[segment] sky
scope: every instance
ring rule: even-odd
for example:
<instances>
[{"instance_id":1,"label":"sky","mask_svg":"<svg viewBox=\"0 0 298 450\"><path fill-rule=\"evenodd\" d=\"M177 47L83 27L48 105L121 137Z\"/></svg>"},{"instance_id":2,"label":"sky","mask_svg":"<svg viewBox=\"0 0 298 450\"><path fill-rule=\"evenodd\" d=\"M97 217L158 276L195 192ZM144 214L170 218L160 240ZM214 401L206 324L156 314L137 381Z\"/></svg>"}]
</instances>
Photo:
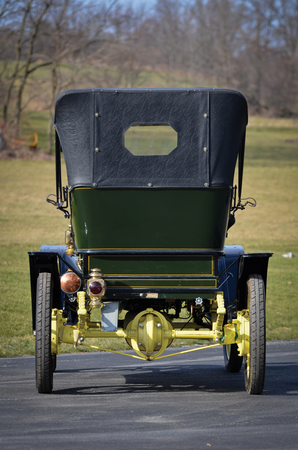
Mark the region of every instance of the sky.
<instances>
[{"instance_id":1,"label":"sky","mask_svg":"<svg viewBox=\"0 0 298 450\"><path fill-rule=\"evenodd\" d=\"M142 4L144 4L146 7L146 9L152 6L156 3L156 0L120 0L118 1L124 5L127 5L138 6Z\"/></svg>"}]
</instances>

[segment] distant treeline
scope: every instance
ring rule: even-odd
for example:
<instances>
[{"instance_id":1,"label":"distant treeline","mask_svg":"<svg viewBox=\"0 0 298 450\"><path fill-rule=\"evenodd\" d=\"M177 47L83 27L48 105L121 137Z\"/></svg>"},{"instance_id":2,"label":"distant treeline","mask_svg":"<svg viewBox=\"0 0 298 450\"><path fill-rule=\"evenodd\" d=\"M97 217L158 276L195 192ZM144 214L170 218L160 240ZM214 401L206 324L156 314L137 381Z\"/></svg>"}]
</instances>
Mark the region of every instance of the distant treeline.
<instances>
[{"instance_id":1,"label":"distant treeline","mask_svg":"<svg viewBox=\"0 0 298 450\"><path fill-rule=\"evenodd\" d=\"M252 113L287 117L298 115L298 0L158 0L154 7L143 6L133 7L117 0L88 1L72 0L0 0L0 95L3 121L19 124L23 110L30 106L30 102L45 98L43 108L52 111L56 96L66 88L99 86L108 87L133 87L154 85L154 78L146 78L146 73L160 72L163 78L158 81L164 86L198 86L202 85L240 90L247 97ZM40 75L45 73L47 67L47 81Z\"/></svg>"}]
</instances>

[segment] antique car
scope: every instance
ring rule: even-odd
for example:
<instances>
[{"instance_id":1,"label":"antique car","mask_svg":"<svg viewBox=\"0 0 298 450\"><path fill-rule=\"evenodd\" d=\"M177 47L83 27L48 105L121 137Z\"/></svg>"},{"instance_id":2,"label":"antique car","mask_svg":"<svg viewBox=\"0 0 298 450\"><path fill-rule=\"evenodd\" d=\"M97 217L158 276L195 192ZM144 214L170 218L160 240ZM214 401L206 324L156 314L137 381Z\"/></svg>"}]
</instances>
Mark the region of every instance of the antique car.
<instances>
[{"instance_id":1,"label":"antique car","mask_svg":"<svg viewBox=\"0 0 298 450\"><path fill-rule=\"evenodd\" d=\"M195 340L201 344L183 351L197 351L211 346L223 346L225 368L231 372L239 372L244 358L244 378L248 394L261 394L264 385L266 340L265 299L268 262L271 253L245 253L241 245L225 245L227 230L235 223L235 212L255 203L253 199L241 200L247 113L247 102L241 93L230 90L201 88L187 89L97 89L68 90L57 98L54 122L56 137L56 193L47 199L69 219L65 235L65 245L42 245L39 252L29 252L31 282L33 327L36 338L36 382L38 393L50 393L53 388L53 375L62 342L74 346L91 345L94 338L123 338L134 351L118 352L145 360L155 360L174 355L165 351L175 339ZM68 183L63 186L61 172L61 152L65 160Z\"/></svg>"}]
</instances>

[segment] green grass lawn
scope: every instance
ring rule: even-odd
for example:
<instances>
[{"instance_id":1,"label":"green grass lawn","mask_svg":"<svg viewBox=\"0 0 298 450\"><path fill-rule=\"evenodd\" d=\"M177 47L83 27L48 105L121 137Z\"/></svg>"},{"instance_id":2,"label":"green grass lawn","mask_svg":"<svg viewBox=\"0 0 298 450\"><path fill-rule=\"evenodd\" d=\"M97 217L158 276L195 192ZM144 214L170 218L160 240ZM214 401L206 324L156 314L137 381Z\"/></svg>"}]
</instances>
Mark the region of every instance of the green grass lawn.
<instances>
[{"instance_id":1,"label":"green grass lawn","mask_svg":"<svg viewBox=\"0 0 298 450\"><path fill-rule=\"evenodd\" d=\"M248 127L247 134L246 159L243 192L243 197L253 196L257 201L257 208L251 208L247 207L245 211L239 211L237 215L236 224L230 231L227 243L241 243L247 252L269 251L275 253L269 262L267 293L267 339L298 339L298 299L297 295L298 277L298 134L298 123L288 120L266 119L252 118ZM294 253L296 258L286 258L281 256L290 252Z\"/></svg>"},{"instance_id":2,"label":"green grass lawn","mask_svg":"<svg viewBox=\"0 0 298 450\"><path fill-rule=\"evenodd\" d=\"M231 229L226 244L242 244L247 252L273 252L274 256L270 259L269 266L267 298L267 339L298 339L298 300L297 296L298 272L298 124L289 120L262 119L252 118L248 127L243 193L243 197L254 197L257 201L257 207L237 212L236 225ZM32 335L28 251L38 250L41 244L64 244L64 231L68 223L63 214L44 201L48 195L55 192L55 180L54 161L42 161L0 160L0 186L1 192L0 215L0 245L1 253L0 268L1 316L0 339L0 356L34 355L34 339ZM281 256L291 251L297 256L291 259ZM121 349L126 346L122 342L115 340Z\"/></svg>"}]
</instances>

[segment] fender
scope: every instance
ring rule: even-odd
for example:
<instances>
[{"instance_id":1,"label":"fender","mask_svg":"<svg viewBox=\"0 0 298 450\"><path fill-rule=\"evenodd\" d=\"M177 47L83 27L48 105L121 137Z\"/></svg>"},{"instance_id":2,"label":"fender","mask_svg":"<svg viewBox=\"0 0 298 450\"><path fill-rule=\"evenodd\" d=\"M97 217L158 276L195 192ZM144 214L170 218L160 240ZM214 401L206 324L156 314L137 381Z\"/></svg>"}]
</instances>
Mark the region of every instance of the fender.
<instances>
[{"instance_id":1,"label":"fender","mask_svg":"<svg viewBox=\"0 0 298 450\"><path fill-rule=\"evenodd\" d=\"M266 292L268 264L269 259L274 253L247 253L240 256L240 259L238 269L238 289L239 309L246 309L247 305L246 304L247 297L246 290L246 283L249 276L253 274L257 274L261 275L264 281L265 289Z\"/></svg>"},{"instance_id":2,"label":"fender","mask_svg":"<svg viewBox=\"0 0 298 450\"><path fill-rule=\"evenodd\" d=\"M52 308L62 309L62 296L63 294L60 287L60 276L70 268L78 274L78 268L76 264L76 256L69 257L66 253L67 246L49 245L42 245L39 252L28 252L29 258L30 276L31 294L32 316L32 320L33 332L35 332L36 308L37 280L40 273L45 272L52 274L53 286L53 303Z\"/></svg>"},{"instance_id":3,"label":"fender","mask_svg":"<svg viewBox=\"0 0 298 450\"><path fill-rule=\"evenodd\" d=\"M243 247L239 245L228 245L224 247L224 256L219 261L219 272L221 273L219 281L219 288L224 292L225 306L232 305L237 299L239 302L239 309L246 309L246 282L250 274L260 274L264 280L265 288L266 290L268 264L268 260L274 254L270 253L244 253Z\"/></svg>"}]
</instances>

